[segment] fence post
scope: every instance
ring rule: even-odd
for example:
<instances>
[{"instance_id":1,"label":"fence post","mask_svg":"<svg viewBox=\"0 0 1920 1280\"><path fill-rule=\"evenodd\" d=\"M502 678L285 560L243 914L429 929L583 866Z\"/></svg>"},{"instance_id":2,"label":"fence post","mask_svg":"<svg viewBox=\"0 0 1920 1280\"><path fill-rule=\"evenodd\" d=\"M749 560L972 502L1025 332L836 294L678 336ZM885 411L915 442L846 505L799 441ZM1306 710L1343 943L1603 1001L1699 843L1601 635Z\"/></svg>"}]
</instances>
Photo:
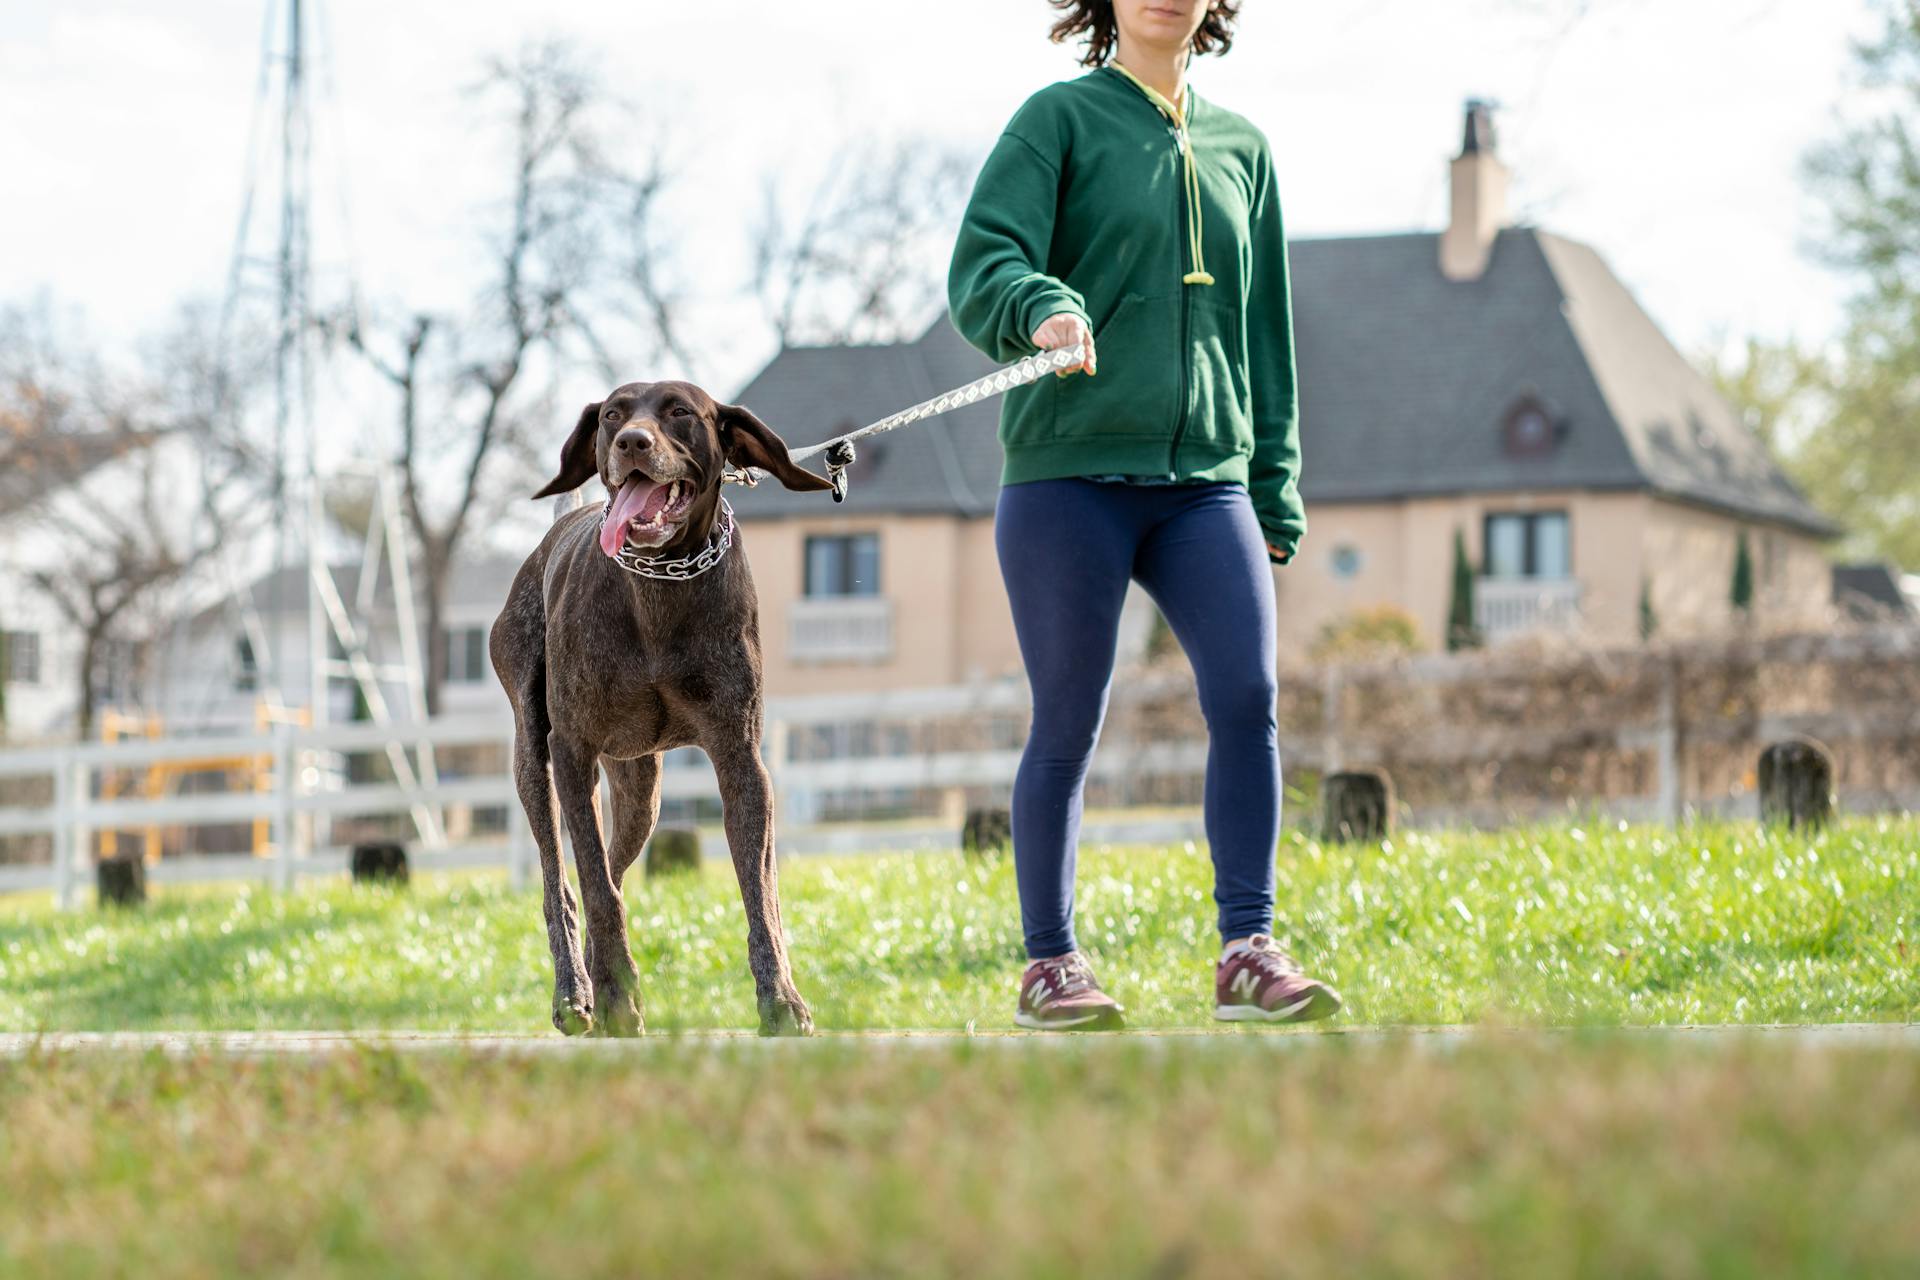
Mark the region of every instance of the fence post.
<instances>
[{"instance_id":1,"label":"fence post","mask_svg":"<svg viewBox=\"0 0 1920 1280\"><path fill-rule=\"evenodd\" d=\"M1679 767L1677 658L1662 663L1657 752L1658 792L1657 811L1664 822L1677 825L1681 819Z\"/></svg>"},{"instance_id":2,"label":"fence post","mask_svg":"<svg viewBox=\"0 0 1920 1280\"><path fill-rule=\"evenodd\" d=\"M532 868L537 856L529 820L512 805L507 809L509 821L508 864L511 888L524 891L530 885Z\"/></svg>"},{"instance_id":3,"label":"fence post","mask_svg":"<svg viewBox=\"0 0 1920 1280\"><path fill-rule=\"evenodd\" d=\"M89 878L93 862L94 827L89 815L92 802L93 766L81 758L75 758L70 767L70 802L73 806L69 865L70 869L65 906L70 908L79 906L82 884Z\"/></svg>"},{"instance_id":4,"label":"fence post","mask_svg":"<svg viewBox=\"0 0 1920 1280\"><path fill-rule=\"evenodd\" d=\"M69 752L63 750L57 754L53 772L53 783L56 827L52 834L52 848L55 902L59 909L73 909L77 876L76 857L76 828L78 820L78 809L75 799L76 767Z\"/></svg>"},{"instance_id":5,"label":"fence post","mask_svg":"<svg viewBox=\"0 0 1920 1280\"><path fill-rule=\"evenodd\" d=\"M1344 766L1341 738L1341 704L1343 693L1343 672L1338 662L1327 665L1323 679L1323 736L1321 769L1323 778L1341 770Z\"/></svg>"},{"instance_id":6,"label":"fence post","mask_svg":"<svg viewBox=\"0 0 1920 1280\"><path fill-rule=\"evenodd\" d=\"M294 747L292 724L280 723L274 727L274 758L275 780L274 812L275 840L275 881L279 888L287 890L294 886L296 842L294 797L296 753Z\"/></svg>"}]
</instances>

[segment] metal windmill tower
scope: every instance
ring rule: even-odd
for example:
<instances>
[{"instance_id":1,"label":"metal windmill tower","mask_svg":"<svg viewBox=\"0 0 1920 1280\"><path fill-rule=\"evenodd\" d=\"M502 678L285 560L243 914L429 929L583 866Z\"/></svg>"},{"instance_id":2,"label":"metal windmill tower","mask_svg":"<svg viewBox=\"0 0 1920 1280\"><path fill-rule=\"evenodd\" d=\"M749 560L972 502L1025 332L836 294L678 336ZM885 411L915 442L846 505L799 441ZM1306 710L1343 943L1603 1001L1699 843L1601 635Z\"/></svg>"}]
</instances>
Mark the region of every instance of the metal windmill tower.
<instances>
[{"instance_id":1,"label":"metal windmill tower","mask_svg":"<svg viewBox=\"0 0 1920 1280\"><path fill-rule=\"evenodd\" d=\"M221 319L221 347L229 351L237 312L249 301L271 296L273 326L272 499L275 516L273 571L266 578L269 592L282 592L291 566L304 567L309 719L316 728L328 720L330 680L352 679L372 720L385 725L393 719L381 682L402 685L412 719L425 720L423 664L405 533L390 467L352 468L370 471L377 492L355 601L343 599L328 563L314 402L316 369L313 254L314 44L310 27L320 0L266 0L261 63L249 143L241 209ZM235 584L232 592L272 710L285 713L287 655L264 625L247 590ZM379 665L370 657L367 625L384 561L401 639L399 661ZM397 737L385 751L401 786L436 782L431 745L417 746L418 768ZM436 845L444 840L438 812L420 803L413 816L422 836ZM348 244L348 306L358 310L343 178L338 191L342 229ZM255 223L256 205L266 205L277 218L269 244ZM289 599L261 601L276 619L294 604Z\"/></svg>"}]
</instances>

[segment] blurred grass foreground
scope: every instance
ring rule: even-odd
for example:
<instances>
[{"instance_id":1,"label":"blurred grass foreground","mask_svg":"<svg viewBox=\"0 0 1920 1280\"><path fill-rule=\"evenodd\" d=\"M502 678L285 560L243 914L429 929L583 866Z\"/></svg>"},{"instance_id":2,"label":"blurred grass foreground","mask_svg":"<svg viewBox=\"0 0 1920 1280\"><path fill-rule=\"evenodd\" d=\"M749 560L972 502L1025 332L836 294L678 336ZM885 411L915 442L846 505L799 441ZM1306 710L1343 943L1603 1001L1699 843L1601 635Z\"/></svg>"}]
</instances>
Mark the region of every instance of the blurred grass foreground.
<instances>
[{"instance_id":1,"label":"blurred grass foreground","mask_svg":"<svg viewBox=\"0 0 1920 1280\"><path fill-rule=\"evenodd\" d=\"M12 1277L497 1276L1186 1276L1615 1277L1911 1276L1920 1257L1920 1072L1913 1049L1871 1044L1828 1048L1734 1035L1627 1036L1578 1033L1485 1037L1435 1050L1432 1037L1251 1036L1013 1040L700 1044L666 1037L611 1053L517 1056L369 1051L319 1059L51 1055L0 1062L0 1272Z\"/></svg>"}]
</instances>

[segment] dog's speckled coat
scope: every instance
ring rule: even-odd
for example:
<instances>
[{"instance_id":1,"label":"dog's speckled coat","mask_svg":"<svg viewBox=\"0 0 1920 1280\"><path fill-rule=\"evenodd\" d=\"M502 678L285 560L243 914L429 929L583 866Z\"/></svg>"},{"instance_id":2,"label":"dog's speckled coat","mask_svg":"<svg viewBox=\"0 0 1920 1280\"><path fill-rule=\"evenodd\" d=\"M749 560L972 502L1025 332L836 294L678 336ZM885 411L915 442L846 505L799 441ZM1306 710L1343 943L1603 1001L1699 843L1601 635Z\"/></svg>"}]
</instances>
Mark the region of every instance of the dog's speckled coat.
<instances>
[{"instance_id":1,"label":"dog's speckled coat","mask_svg":"<svg viewBox=\"0 0 1920 1280\"><path fill-rule=\"evenodd\" d=\"M811 1032L811 1013L791 980L777 894L772 791L760 754L763 725L762 667L755 592L740 532L727 556L705 574L683 581L651 579L626 572L597 545L601 510L591 506L560 517L518 572L490 636L490 656L516 716L514 770L518 792L540 852L546 924L555 968L553 1023L566 1033L638 1034L642 1024L621 885L658 818L660 752L696 744L710 757L719 781L726 833L747 916L749 957L763 1034ZM659 482L688 481L696 494L680 528L652 554L675 559L705 545L717 520L724 463L761 468L793 490L826 490L829 482L794 465L782 440L747 409L717 403L692 383L628 383L586 408L563 449L561 472L536 497L572 490L597 473L612 493L635 470ZM562 868L557 837L562 818L571 837L581 894L578 908ZM611 838L603 843L595 798L599 764L604 764L611 788Z\"/></svg>"}]
</instances>

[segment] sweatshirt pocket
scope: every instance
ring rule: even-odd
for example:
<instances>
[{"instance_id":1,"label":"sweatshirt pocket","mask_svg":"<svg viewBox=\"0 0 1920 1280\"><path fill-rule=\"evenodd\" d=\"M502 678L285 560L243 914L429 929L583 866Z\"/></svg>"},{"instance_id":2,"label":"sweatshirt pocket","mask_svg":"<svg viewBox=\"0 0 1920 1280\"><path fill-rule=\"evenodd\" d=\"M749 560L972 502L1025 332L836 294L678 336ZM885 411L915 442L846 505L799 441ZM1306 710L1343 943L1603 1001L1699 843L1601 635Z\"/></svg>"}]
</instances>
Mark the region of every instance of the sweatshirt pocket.
<instances>
[{"instance_id":1,"label":"sweatshirt pocket","mask_svg":"<svg viewBox=\"0 0 1920 1280\"><path fill-rule=\"evenodd\" d=\"M1189 439L1202 436L1211 440L1222 455L1235 452L1250 454L1253 446L1252 399L1245 334L1239 308L1200 297L1194 301L1190 348L1195 410L1191 417Z\"/></svg>"},{"instance_id":2,"label":"sweatshirt pocket","mask_svg":"<svg viewBox=\"0 0 1920 1280\"><path fill-rule=\"evenodd\" d=\"M1127 293L1094 335L1098 374L1076 395L1071 428L1066 420L1069 411L1062 409L1061 434L1095 432L1106 435L1163 437L1173 429L1179 411L1179 299Z\"/></svg>"}]
</instances>

